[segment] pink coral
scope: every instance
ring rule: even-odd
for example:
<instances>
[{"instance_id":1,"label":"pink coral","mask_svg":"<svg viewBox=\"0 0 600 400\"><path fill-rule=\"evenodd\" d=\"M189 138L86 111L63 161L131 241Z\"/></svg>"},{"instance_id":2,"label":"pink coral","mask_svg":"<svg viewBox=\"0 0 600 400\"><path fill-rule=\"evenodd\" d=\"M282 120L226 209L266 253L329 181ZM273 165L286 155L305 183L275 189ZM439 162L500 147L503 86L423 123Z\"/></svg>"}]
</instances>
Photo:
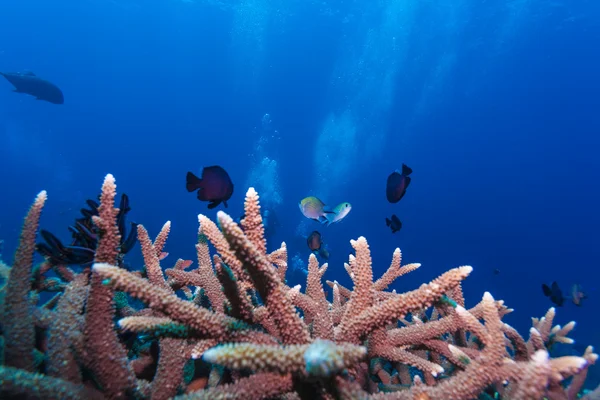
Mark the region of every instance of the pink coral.
<instances>
[{"instance_id":1,"label":"pink coral","mask_svg":"<svg viewBox=\"0 0 600 400\"><path fill-rule=\"evenodd\" d=\"M527 342L516 330L501 321L510 310L486 291L479 305L466 309L461 285L473 270L469 265L451 269L430 282L404 294L386 290L395 279L420 267L418 263L403 265L400 249L395 250L389 270L375 281L369 245L364 237L350 241L355 251L346 267L355 287L351 290L331 281L332 299L328 300L322 283L329 265L320 265L315 256L310 257L305 291L286 286L287 246L268 253L257 193L252 189L247 192L244 219L240 227L224 212L217 213L220 228L205 216L199 216L198 269L186 270L182 259L164 273L159 258L172 226L167 222L153 244L144 226L137 227L146 268L132 273L117 266L119 241L114 202L116 187L113 176L106 176L98 215L94 220L101 234L94 265L51 286L44 267L34 288L63 292L36 309L30 306L32 253L42 200L37 200L25 223L18 272L9 277L19 294L9 304L24 317L5 332L7 362L0 369L0 395L19 397L74 398L149 398L210 399L322 398L361 399L470 399L492 389L499 398L575 398L582 388L588 369L598 358L590 346L582 356L551 358L547 348L557 342L569 344L574 323L554 327L555 309L550 309L542 319L534 319ZM36 344L48 359L46 376L36 367L27 353L20 367L13 350L19 348L34 354L34 327L49 336L48 345ZM27 333L22 339L9 332L15 325ZM131 298L141 300L148 308L135 308ZM214 245L218 254L211 256L206 238ZM569 386L563 382L573 376Z\"/></svg>"}]
</instances>

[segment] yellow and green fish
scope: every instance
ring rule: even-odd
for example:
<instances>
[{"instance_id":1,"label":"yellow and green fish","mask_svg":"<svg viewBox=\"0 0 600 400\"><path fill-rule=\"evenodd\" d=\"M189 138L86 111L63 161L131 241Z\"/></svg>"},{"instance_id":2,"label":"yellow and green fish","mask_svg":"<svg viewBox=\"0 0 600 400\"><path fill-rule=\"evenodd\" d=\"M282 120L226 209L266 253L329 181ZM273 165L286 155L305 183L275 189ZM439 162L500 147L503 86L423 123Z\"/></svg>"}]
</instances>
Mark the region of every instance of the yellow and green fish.
<instances>
[{"instance_id":1,"label":"yellow and green fish","mask_svg":"<svg viewBox=\"0 0 600 400\"><path fill-rule=\"evenodd\" d=\"M333 223L338 222L344 218L351 210L351 204L346 202L340 204L333 209L331 209L324 204L319 198L312 196L302 199L299 204L299 207L303 215L309 219L313 219L327 226Z\"/></svg>"},{"instance_id":2,"label":"yellow and green fish","mask_svg":"<svg viewBox=\"0 0 600 400\"><path fill-rule=\"evenodd\" d=\"M350 211L352 207L350 203L345 202L338 205L332 210L334 214L327 214L326 219L328 220L323 223L327 226L340 221L347 216Z\"/></svg>"}]
</instances>

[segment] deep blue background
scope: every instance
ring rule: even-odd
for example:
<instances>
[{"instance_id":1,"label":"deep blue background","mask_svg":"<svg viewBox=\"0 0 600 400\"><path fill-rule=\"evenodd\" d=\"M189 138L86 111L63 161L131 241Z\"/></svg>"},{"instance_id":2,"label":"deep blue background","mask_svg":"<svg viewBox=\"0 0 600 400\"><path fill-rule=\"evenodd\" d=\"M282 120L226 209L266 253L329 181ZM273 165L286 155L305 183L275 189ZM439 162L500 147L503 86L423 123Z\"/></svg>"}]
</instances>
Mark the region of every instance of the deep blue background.
<instances>
[{"instance_id":1,"label":"deep blue background","mask_svg":"<svg viewBox=\"0 0 600 400\"><path fill-rule=\"evenodd\" d=\"M166 219L173 222L167 266L178 257L193 258L198 214L215 215L184 189L184 173L217 163L228 170L237 187L227 211L239 216L247 183L275 191L283 202L272 201L282 225L269 245L272 249L285 239L293 256L309 257L303 235L319 228L332 254L326 278L350 284L342 265L350 251L349 239L364 235L371 245L376 278L387 269L394 247L402 247L405 262L421 262L424 267L395 283L398 290L410 289L450 268L467 263L476 269L464 286L468 304L475 304L487 290L517 311L505 319L527 336L531 316L542 316L551 304L542 294L540 284L557 280L567 293L574 282L582 284L589 297L581 309L568 302L558 312L557 322L579 321L574 336L580 344L598 344L598 272L600 253L600 157L600 56L600 3L580 0L464 1L290 1L274 7L266 0L240 2L112 1L20 1L4 5L0 18L0 71L31 70L61 86L66 104L57 106L12 93L9 82L0 81L0 237L6 240L5 260L15 248L23 215L36 193L45 188L50 194L41 225L67 240L67 228L86 199L96 197L105 173L115 174L119 190L130 195L133 219L144 224L154 236ZM296 207L299 199L315 194L328 203L351 202L354 209L342 223L325 228L304 219ZM404 163L413 168L413 181L404 199L394 206L386 202L384 189L387 175ZM383 220L395 212L405 226L393 236ZM276 161L269 170L269 181L257 166L265 156ZM135 263L141 260L138 247L128 257ZM271 125L260 126L264 113L270 113ZM302 275L290 271L290 283L298 283ZM248 178L256 170L263 181Z\"/></svg>"}]
</instances>

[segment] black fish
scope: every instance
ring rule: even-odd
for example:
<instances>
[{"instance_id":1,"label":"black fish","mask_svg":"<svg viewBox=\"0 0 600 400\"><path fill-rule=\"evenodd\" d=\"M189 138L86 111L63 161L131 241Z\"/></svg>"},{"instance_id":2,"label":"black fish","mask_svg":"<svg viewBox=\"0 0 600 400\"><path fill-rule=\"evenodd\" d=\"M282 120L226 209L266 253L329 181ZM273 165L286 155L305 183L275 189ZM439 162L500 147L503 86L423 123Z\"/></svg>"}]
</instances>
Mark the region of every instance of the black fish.
<instances>
[{"instance_id":1,"label":"black fish","mask_svg":"<svg viewBox=\"0 0 600 400\"><path fill-rule=\"evenodd\" d=\"M313 231L307 239L307 244L311 251L316 254L320 255L323 259L328 260L329 256L329 252L323 247L323 243L321 238L321 234L317 231Z\"/></svg>"},{"instance_id":2,"label":"black fish","mask_svg":"<svg viewBox=\"0 0 600 400\"><path fill-rule=\"evenodd\" d=\"M402 228L402 224L398 217L394 214L393 214L390 219L386 217L386 225L391 228L392 233L396 233L397 232Z\"/></svg>"},{"instance_id":3,"label":"black fish","mask_svg":"<svg viewBox=\"0 0 600 400\"><path fill-rule=\"evenodd\" d=\"M34 96L38 100L44 100L54 104L64 104L64 97L62 91L54 84L46 80L40 78L31 72L15 73L4 73L0 72L0 75L4 76L15 88L13 91L17 93L24 93Z\"/></svg>"},{"instance_id":4,"label":"black fish","mask_svg":"<svg viewBox=\"0 0 600 400\"><path fill-rule=\"evenodd\" d=\"M542 284L542 289L545 296L550 298L551 301L557 306L562 307L565 299L563 295L562 291L555 280L549 288L546 284Z\"/></svg>"},{"instance_id":5,"label":"black fish","mask_svg":"<svg viewBox=\"0 0 600 400\"><path fill-rule=\"evenodd\" d=\"M412 179L408 176L412 173L412 169L402 163L402 171L401 173L397 171L394 172L388 176L386 188L386 194L387 200L391 203L396 203L400 201L404 195Z\"/></svg>"},{"instance_id":6,"label":"black fish","mask_svg":"<svg viewBox=\"0 0 600 400\"><path fill-rule=\"evenodd\" d=\"M224 206L228 207L227 201L232 197L234 186L227 172L221 166L211 166L203 168L202 174L202 178L196 177L192 172L188 172L186 178L186 189L190 192L198 190L197 194L198 200L210 202L207 208L213 209L223 202Z\"/></svg>"}]
</instances>

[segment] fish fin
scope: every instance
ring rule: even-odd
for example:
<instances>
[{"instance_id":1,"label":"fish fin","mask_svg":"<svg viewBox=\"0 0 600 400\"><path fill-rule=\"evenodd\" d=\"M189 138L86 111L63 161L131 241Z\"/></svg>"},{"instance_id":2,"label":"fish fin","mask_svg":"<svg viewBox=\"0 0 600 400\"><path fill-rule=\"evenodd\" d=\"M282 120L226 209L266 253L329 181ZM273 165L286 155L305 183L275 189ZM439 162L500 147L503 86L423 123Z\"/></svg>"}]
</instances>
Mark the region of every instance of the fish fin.
<instances>
[{"instance_id":1,"label":"fish fin","mask_svg":"<svg viewBox=\"0 0 600 400\"><path fill-rule=\"evenodd\" d=\"M186 188L188 192L191 192L201 187L202 181L202 179L197 177L193 173L188 171L186 177Z\"/></svg>"},{"instance_id":2,"label":"fish fin","mask_svg":"<svg viewBox=\"0 0 600 400\"><path fill-rule=\"evenodd\" d=\"M402 175L408 176L409 175L413 172L411 168L404 164L402 164Z\"/></svg>"},{"instance_id":3,"label":"fish fin","mask_svg":"<svg viewBox=\"0 0 600 400\"><path fill-rule=\"evenodd\" d=\"M551 289L546 284L542 284L542 289L545 296L548 297L551 295Z\"/></svg>"},{"instance_id":4,"label":"fish fin","mask_svg":"<svg viewBox=\"0 0 600 400\"><path fill-rule=\"evenodd\" d=\"M329 226L331 224L335 222L334 220L337 215L336 213L329 213L323 217L325 217L326 221L324 222L325 226Z\"/></svg>"},{"instance_id":5,"label":"fish fin","mask_svg":"<svg viewBox=\"0 0 600 400\"><path fill-rule=\"evenodd\" d=\"M327 261L329 258L329 252L325 249L322 247L321 247L318 252L318 255L322 258Z\"/></svg>"},{"instance_id":6,"label":"fish fin","mask_svg":"<svg viewBox=\"0 0 600 400\"><path fill-rule=\"evenodd\" d=\"M208 205L208 209L213 209L217 207L221 202L221 201L216 200L211 202Z\"/></svg>"},{"instance_id":7,"label":"fish fin","mask_svg":"<svg viewBox=\"0 0 600 400\"><path fill-rule=\"evenodd\" d=\"M319 218L315 219L317 221L322 224L324 224L328 221L326 217L324 216L320 216Z\"/></svg>"},{"instance_id":8,"label":"fish fin","mask_svg":"<svg viewBox=\"0 0 600 400\"><path fill-rule=\"evenodd\" d=\"M323 212L327 214L335 213L336 212L332 210L331 207L327 206L324 205L323 208Z\"/></svg>"},{"instance_id":9,"label":"fish fin","mask_svg":"<svg viewBox=\"0 0 600 400\"><path fill-rule=\"evenodd\" d=\"M387 226L389 227L392 221L388 218L387 217L385 218L386 222L386 226Z\"/></svg>"},{"instance_id":10,"label":"fish fin","mask_svg":"<svg viewBox=\"0 0 600 400\"><path fill-rule=\"evenodd\" d=\"M225 208L228 208L228 204L226 200L223 200L222 203L224 204Z\"/></svg>"}]
</instances>

